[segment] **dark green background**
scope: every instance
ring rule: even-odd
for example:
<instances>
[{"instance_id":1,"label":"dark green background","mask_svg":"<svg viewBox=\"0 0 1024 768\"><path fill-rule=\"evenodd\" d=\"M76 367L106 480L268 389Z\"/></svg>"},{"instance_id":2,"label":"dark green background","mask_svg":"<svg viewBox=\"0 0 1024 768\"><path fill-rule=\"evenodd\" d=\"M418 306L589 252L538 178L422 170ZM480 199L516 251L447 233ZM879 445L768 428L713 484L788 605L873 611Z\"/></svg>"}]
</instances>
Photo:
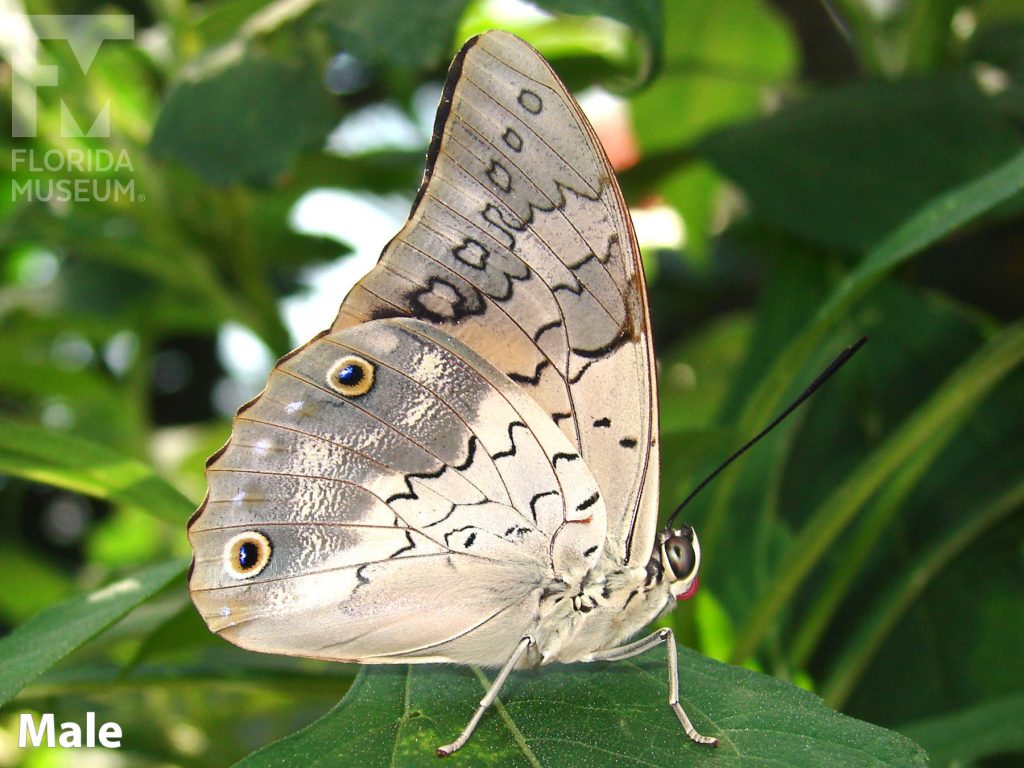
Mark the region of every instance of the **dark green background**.
<instances>
[{"instance_id":1,"label":"dark green background","mask_svg":"<svg viewBox=\"0 0 1024 768\"><path fill-rule=\"evenodd\" d=\"M867 333L872 340L849 366L781 429L717 481L687 512L705 544L701 593L671 619L684 645L810 689L842 712L917 739L937 765L1019 766L1024 753L1024 382L1024 140L1024 7L1010 0L887 4L745 0L550 0L537 5L557 15L537 21L502 15L503 3L320 0L301 7L251 0L192 3L49 3L32 0L28 14L125 13L135 16L135 40L104 44L87 73L78 68L66 43L46 40L43 60L60 65L60 87L39 89L38 137L4 140L0 203L0 634L0 766L75 766L75 754L16 750L18 713L45 712L82 722L86 710L122 724L128 765L224 766L270 744L245 764L434 764L432 748L456 735L483 689L478 673L467 669L374 669L323 722L273 745L327 712L350 687L358 668L246 654L210 635L186 598L184 521L203 493L202 463L229 433L210 400L224 374L215 352L215 334L228 321L250 328L277 355L291 347L278 301L300 289L300 270L341 257L347 245L290 231L288 213L302 194L321 187L412 197L422 171L424 148L340 156L322 151L327 134L343 118L384 102L408 111L421 83L440 84L448 61L465 37L498 25L538 46L573 90L602 83L627 99L640 158L619 174L630 205L667 204L686 221L686 247L645 252L661 380L665 512L730 451L765 424L839 348ZM920 752L897 735L841 717L796 688L685 652L682 656L684 700L698 726L724 738L717 753L686 744L664 705L663 655L591 669L571 667L518 676L457 764L919 764ZM77 176L132 180L145 199L62 204L11 200L11 184L48 176L13 165L11 150L126 150L133 169ZM110 99L112 135L95 139L60 136L61 99L83 125ZM324 85L329 62L341 50L362 62L349 93L333 95ZM11 124L11 69L2 61L2 123ZM68 518L84 524L61 538L50 524ZM108 353L127 345L135 350L123 368Z\"/></svg>"}]
</instances>

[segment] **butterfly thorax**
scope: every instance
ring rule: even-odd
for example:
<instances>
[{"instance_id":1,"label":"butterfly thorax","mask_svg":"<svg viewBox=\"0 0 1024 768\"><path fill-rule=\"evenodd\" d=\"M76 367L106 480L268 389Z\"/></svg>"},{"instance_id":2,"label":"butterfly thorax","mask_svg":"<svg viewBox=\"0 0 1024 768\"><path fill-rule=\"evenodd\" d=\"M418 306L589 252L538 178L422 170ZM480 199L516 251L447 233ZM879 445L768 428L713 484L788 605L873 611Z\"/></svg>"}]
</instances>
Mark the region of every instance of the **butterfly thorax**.
<instances>
[{"instance_id":1,"label":"butterfly thorax","mask_svg":"<svg viewBox=\"0 0 1024 768\"><path fill-rule=\"evenodd\" d=\"M595 652L621 644L644 629L648 624L670 612L678 599L688 598L695 592L700 560L699 544L691 528L684 526L681 530L666 529L658 534L651 557L644 566L624 564L616 558L604 555L577 585L558 581L545 587L541 595L536 636L540 664L578 661Z\"/></svg>"}]
</instances>

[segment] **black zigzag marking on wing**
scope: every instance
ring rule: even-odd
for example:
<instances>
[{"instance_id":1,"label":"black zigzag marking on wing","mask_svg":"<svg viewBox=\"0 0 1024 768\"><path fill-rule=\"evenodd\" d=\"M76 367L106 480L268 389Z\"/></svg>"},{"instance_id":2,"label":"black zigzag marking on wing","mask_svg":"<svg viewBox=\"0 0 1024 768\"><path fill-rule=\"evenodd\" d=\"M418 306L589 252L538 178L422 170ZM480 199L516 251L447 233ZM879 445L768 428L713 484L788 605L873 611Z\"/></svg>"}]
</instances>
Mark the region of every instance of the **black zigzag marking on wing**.
<instances>
[{"instance_id":1,"label":"black zigzag marking on wing","mask_svg":"<svg viewBox=\"0 0 1024 768\"><path fill-rule=\"evenodd\" d=\"M533 218L533 208L531 204L530 218L526 220L520 219L514 211L500 207L489 202L481 212L482 219L507 238L506 248L513 253L517 251L517 234L528 230Z\"/></svg>"},{"instance_id":2,"label":"black zigzag marking on wing","mask_svg":"<svg viewBox=\"0 0 1024 768\"><path fill-rule=\"evenodd\" d=\"M613 233L609 235L609 238L606 247L604 258L598 257L599 261L603 264L607 264L611 259L613 246L619 246L619 237L618 233Z\"/></svg>"},{"instance_id":3,"label":"black zigzag marking on wing","mask_svg":"<svg viewBox=\"0 0 1024 768\"><path fill-rule=\"evenodd\" d=\"M535 524L537 523L536 503L542 498L551 495L558 495L558 491L554 490L543 492L539 492L532 497L529 503L532 516Z\"/></svg>"},{"instance_id":4,"label":"black zigzag marking on wing","mask_svg":"<svg viewBox=\"0 0 1024 768\"><path fill-rule=\"evenodd\" d=\"M464 315L482 313L475 311L463 311L469 308L475 308L477 299L484 296L502 304L510 299L515 291L513 283L530 280L533 276L531 269L515 252L505 248L515 262L508 270L494 263L490 249L475 238L467 235L450 252L454 260L470 269L468 275L454 263L450 264L434 258L435 263L446 271L465 281L474 290L467 295L459 291L457 286L449 285L458 295L452 311ZM443 224L425 218L418 225L436 234L442 241L449 236ZM504 286L487 289L476 280L481 273L492 279L504 278ZM466 218L467 223L483 232L483 228ZM417 302L419 296L431 290L424 289L417 292ZM427 286L432 290L437 284Z\"/></svg>"},{"instance_id":5,"label":"black zigzag marking on wing","mask_svg":"<svg viewBox=\"0 0 1024 768\"><path fill-rule=\"evenodd\" d=\"M584 364L578 372L569 379L569 384L575 384L579 382L582 378L585 373L593 363L595 361L589 361Z\"/></svg>"},{"instance_id":6,"label":"black zigzag marking on wing","mask_svg":"<svg viewBox=\"0 0 1024 768\"><path fill-rule=\"evenodd\" d=\"M593 201L600 200L606 182L602 182L596 193L592 195L578 190L556 179L555 183L559 199L547 206L527 200L528 209L526 217L520 217L514 211L488 203L480 213L485 226L480 226L481 231L487 232L489 225L504 237L506 250L526 267L524 274L517 274L501 269L496 270L484 269L490 275L500 274L504 281L503 291L485 290L467 275L459 275L475 289L476 295L467 296L458 290L458 286L446 282L447 287L456 293L458 298L450 307L452 317L436 316L419 301L420 296L433 290L433 285L428 286L429 290L419 291L415 297L418 307L428 318L439 323L459 321L466 316L483 312L477 303L479 296L486 296L499 303L503 303L510 299L515 291L514 282L528 280L533 274L518 252L517 235L530 229L537 213L549 213L556 210L564 210L569 192L581 198ZM603 258L592 252L575 264L566 265L575 285L563 284L548 287L552 292L567 291L577 296L581 296L586 287L571 272L594 260L606 265L611 253L611 243L618 243L618 235L613 233L609 238L609 245ZM549 323L537 331L534 336L535 343L545 331L558 325ZM502 238L491 233L499 243Z\"/></svg>"},{"instance_id":7,"label":"black zigzag marking on wing","mask_svg":"<svg viewBox=\"0 0 1024 768\"><path fill-rule=\"evenodd\" d=\"M557 412L550 415L552 419L556 425L562 420L567 419L572 417L572 413L568 412Z\"/></svg>"},{"instance_id":8,"label":"black zigzag marking on wing","mask_svg":"<svg viewBox=\"0 0 1024 768\"><path fill-rule=\"evenodd\" d=\"M505 279L505 286L499 290L486 290L473 278L472 274L463 274L461 270L455 268L455 272L482 294L499 302L505 302L512 298L513 290L512 281L528 281L532 274L528 265L520 260L518 262L519 270L513 271L504 268L493 262L489 249L477 240L468 236L451 251L454 259L470 268L475 273L481 273L493 279L499 276ZM421 222L443 239L445 234L440 228ZM473 260L474 255L479 263Z\"/></svg>"},{"instance_id":9,"label":"black zigzag marking on wing","mask_svg":"<svg viewBox=\"0 0 1024 768\"><path fill-rule=\"evenodd\" d=\"M628 313L623 323L614 337L608 342L596 348L591 349L585 348L571 347L570 351L574 354L582 357L594 359L603 358L634 337L635 333L631 331L631 320ZM611 259L613 247L619 243L618 234L611 234L609 238L604 258L592 253L580 261L568 268L574 272L590 261L595 259L602 264L606 264ZM576 278L578 289L577 291L565 285L565 289L577 295L582 294L583 284ZM585 365L569 383L577 383L586 369Z\"/></svg>"},{"instance_id":10,"label":"black zigzag marking on wing","mask_svg":"<svg viewBox=\"0 0 1024 768\"><path fill-rule=\"evenodd\" d=\"M488 180L501 192L507 194L511 193L513 185L511 175L506 167L498 161L492 158L486 173Z\"/></svg>"},{"instance_id":11,"label":"black zigzag marking on wing","mask_svg":"<svg viewBox=\"0 0 1024 768\"><path fill-rule=\"evenodd\" d=\"M534 334L532 338L534 343L538 343L543 334L550 330L560 327L562 324L562 319L550 321L540 327Z\"/></svg>"},{"instance_id":12,"label":"black zigzag marking on wing","mask_svg":"<svg viewBox=\"0 0 1024 768\"><path fill-rule=\"evenodd\" d=\"M532 377L517 373L508 373L509 378L520 384L528 384L536 387L540 382L541 372L550 364L550 360L544 359L537 364Z\"/></svg>"},{"instance_id":13,"label":"black zigzag marking on wing","mask_svg":"<svg viewBox=\"0 0 1024 768\"><path fill-rule=\"evenodd\" d=\"M447 465L442 465L436 472L420 473L412 473L404 475L403 480L408 492L402 492L394 494L385 499L385 504L389 505L396 501L403 500L415 500L419 498L412 486L412 480L417 479L436 479L442 476L449 468Z\"/></svg>"},{"instance_id":14,"label":"black zigzag marking on wing","mask_svg":"<svg viewBox=\"0 0 1024 768\"><path fill-rule=\"evenodd\" d=\"M490 253L487 247L474 238L467 236L463 238L462 242L451 250L452 256L458 261L476 270L486 271L487 266L490 258Z\"/></svg>"},{"instance_id":15,"label":"black zigzag marking on wing","mask_svg":"<svg viewBox=\"0 0 1024 768\"><path fill-rule=\"evenodd\" d=\"M604 428L610 427L611 423L610 419L607 416L602 418L594 421L593 423L593 427Z\"/></svg>"},{"instance_id":16,"label":"black zigzag marking on wing","mask_svg":"<svg viewBox=\"0 0 1024 768\"><path fill-rule=\"evenodd\" d=\"M579 454L573 453L556 453L552 460L552 465L556 467L560 460L568 461L572 461L579 460L580 458Z\"/></svg>"},{"instance_id":17,"label":"black zigzag marking on wing","mask_svg":"<svg viewBox=\"0 0 1024 768\"><path fill-rule=\"evenodd\" d=\"M565 283L559 284L551 287L552 294L561 291L566 291L578 297L582 294L584 288L582 284L579 280L575 280L575 287Z\"/></svg>"},{"instance_id":18,"label":"black zigzag marking on wing","mask_svg":"<svg viewBox=\"0 0 1024 768\"><path fill-rule=\"evenodd\" d=\"M528 210L525 218L521 218L512 211L508 211L512 221L507 219L504 212L491 205L486 206L480 213L484 221L496 229L508 239L509 251L516 251L516 233L525 231L533 222L537 212L549 213L555 210L565 211L569 193L592 202L599 202L610 181L603 176L595 189L581 175L574 182L569 183L553 178L557 199L538 189L546 199L547 205L527 199ZM436 117L424 175L413 206L413 213L419 208L431 183L435 165L441 156L442 145L448 142L459 142L458 137L449 125L454 97L463 63L469 50L473 47L472 43L463 48L453 63L445 83L441 103ZM505 144L518 153L523 147L522 137L511 129L504 133ZM491 139L470 123L462 122L463 127L473 134L484 144L491 144ZM510 184L498 183L496 188L507 193L511 188ZM533 92L524 90L519 97L530 96L540 99ZM576 188L581 182L589 191L582 191ZM571 163L562 158L569 168ZM482 163L486 159L478 156Z\"/></svg>"},{"instance_id":19,"label":"black zigzag marking on wing","mask_svg":"<svg viewBox=\"0 0 1024 768\"><path fill-rule=\"evenodd\" d=\"M449 511L439 519L435 521L424 526L424 528L429 528L438 525L442 523L451 517L454 513L457 507L457 505L453 502L450 507Z\"/></svg>"},{"instance_id":20,"label":"black zigzag marking on wing","mask_svg":"<svg viewBox=\"0 0 1024 768\"><path fill-rule=\"evenodd\" d=\"M599 347L591 349L571 347L571 352L582 357L595 359L604 357L622 345L630 339L631 335L628 331L625 324L615 336L607 343ZM629 324L629 318L627 317L625 323Z\"/></svg>"},{"instance_id":21,"label":"black zigzag marking on wing","mask_svg":"<svg viewBox=\"0 0 1024 768\"><path fill-rule=\"evenodd\" d=\"M489 278L503 278L504 284L500 288L486 289L471 275L463 274L460 270L454 269L442 263L444 267L451 269L460 277L465 280L481 294L499 303L507 302L514 294L514 282L524 282L530 280L533 276L533 272L526 263L513 252L510 252L517 262L511 268L520 267L514 271L502 267L492 262L489 250L487 258L482 260L481 265L477 266L471 262L459 256L456 251L471 242L479 244L474 238L466 237L460 245L452 251L453 258L471 268L477 273L482 273ZM440 236L444 238L444 232L435 227L429 227Z\"/></svg>"},{"instance_id":22,"label":"black zigzag marking on wing","mask_svg":"<svg viewBox=\"0 0 1024 768\"><path fill-rule=\"evenodd\" d=\"M452 501L449 511L439 519L424 526L424 529L436 526L448 520L455 512L458 507L469 506L477 506L489 503L489 499L485 498L478 501L469 503L464 503L458 504Z\"/></svg>"},{"instance_id":23,"label":"black zigzag marking on wing","mask_svg":"<svg viewBox=\"0 0 1024 768\"><path fill-rule=\"evenodd\" d=\"M471 529L476 529L479 527L472 525L467 525L448 532L444 536L445 546L451 549L449 539L456 534ZM469 535L466 540L467 544L464 544L464 548L471 546L476 537L476 533L475 532Z\"/></svg>"},{"instance_id":24,"label":"black zigzag marking on wing","mask_svg":"<svg viewBox=\"0 0 1024 768\"><path fill-rule=\"evenodd\" d=\"M577 511L582 511L594 505L598 501L599 497L599 493L595 492L594 494L584 501L580 503L577 507Z\"/></svg>"},{"instance_id":25,"label":"black zigzag marking on wing","mask_svg":"<svg viewBox=\"0 0 1024 768\"><path fill-rule=\"evenodd\" d=\"M524 281L529 280L532 276L532 272L527 271L525 274L521 275L512 274L503 270L497 270L497 273L501 275L505 281L504 291L500 293L487 292L478 286L479 290L485 295L500 303L504 303L510 299L514 292L514 281ZM488 273L492 275L495 273Z\"/></svg>"},{"instance_id":26,"label":"black zigzag marking on wing","mask_svg":"<svg viewBox=\"0 0 1024 768\"><path fill-rule=\"evenodd\" d=\"M353 592L370 583L369 579L363 575L363 572L370 564L365 564L356 569L355 575L358 582Z\"/></svg>"},{"instance_id":27,"label":"black zigzag marking on wing","mask_svg":"<svg viewBox=\"0 0 1024 768\"><path fill-rule=\"evenodd\" d=\"M462 80L462 70L466 57L476 45L479 38L474 38L461 49L450 66L443 88L442 95L436 115L430 144L427 154L427 161L420 187L414 201L410 218L417 210L432 180L433 171L441 153L441 145L449 135L448 124L450 119L455 92ZM519 142L510 142L506 138L506 143L517 151L515 144L521 149L523 140L513 131ZM538 113L543 103L538 96L531 91L520 92L520 98L524 98L524 93L533 94L541 104L536 113ZM599 199L599 194L589 199ZM589 197L583 193L576 192L582 196Z\"/></svg>"},{"instance_id":28,"label":"black zigzag marking on wing","mask_svg":"<svg viewBox=\"0 0 1024 768\"><path fill-rule=\"evenodd\" d=\"M409 531L406 531L406 539L408 543L407 545L400 548L390 555L389 555L387 559L394 559L404 552L408 551L415 548L415 544Z\"/></svg>"},{"instance_id":29,"label":"black zigzag marking on wing","mask_svg":"<svg viewBox=\"0 0 1024 768\"><path fill-rule=\"evenodd\" d=\"M467 444L467 457L462 463L456 466L442 465L438 470L431 472L405 474L403 480L408 491L393 494L384 501L389 505L396 501L403 500L415 500L419 498L412 485L412 481L416 479L423 480L439 479L449 468L459 471L463 471L471 466L475 457L477 439L475 435L471 435Z\"/></svg>"},{"instance_id":30,"label":"black zigzag marking on wing","mask_svg":"<svg viewBox=\"0 0 1024 768\"><path fill-rule=\"evenodd\" d=\"M584 557L588 557L596 552L598 548L598 545L594 545L589 548L583 552Z\"/></svg>"},{"instance_id":31,"label":"black zigzag marking on wing","mask_svg":"<svg viewBox=\"0 0 1024 768\"><path fill-rule=\"evenodd\" d=\"M547 214L557 211L564 211L567 205L568 193L592 202L600 201L607 182L604 178L593 193L578 190L571 184L553 179L558 199L547 198L547 205L528 199L526 215L521 216L509 207L502 207L488 202L479 213L485 225L481 227L482 231L496 230L498 234L492 236L499 241L503 241L507 250L513 254L518 252L518 235L529 230L536 219L538 213ZM603 264L608 258L603 259L595 254L589 254L588 258L596 258ZM575 289L566 287L578 295L582 290L582 286L578 285ZM617 235L612 234L609 239L617 241ZM495 197L507 206L500 196ZM480 139L488 140L477 132Z\"/></svg>"},{"instance_id":32,"label":"black zigzag marking on wing","mask_svg":"<svg viewBox=\"0 0 1024 768\"><path fill-rule=\"evenodd\" d=\"M567 264L565 265L570 271L574 273L592 260L596 260L602 264L606 264L611 260L612 249L619 241L618 235L614 233L608 236L609 238L604 258L593 252L587 254L584 258L573 264ZM562 283L551 287L551 292L565 291L569 292L576 296L580 296L584 289L583 283L573 274L574 286L566 283Z\"/></svg>"},{"instance_id":33,"label":"black zigzag marking on wing","mask_svg":"<svg viewBox=\"0 0 1024 768\"><path fill-rule=\"evenodd\" d=\"M508 427L508 435L510 443L510 447L506 450L496 453L491 456L492 460L497 460L497 459L515 455L517 451L513 435L513 431L516 427L527 428L526 424L518 420L510 423Z\"/></svg>"},{"instance_id":34,"label":"black zigzag marking on wing","mask_svg":"<svg viewBox=\"0 0 1024 768\"><path fill-rule=\"evenodd\" d=\"M463 471L469 468L473 463L478 441L476 435L471 435L468 444L467 456L464 462L458 465L453 467L456 471Z\"/></svg>"},{"instance_id":35,"label":"black zigzag marking on wing","mask_svg":"<svg viewBox=\"0 0 1024 768\"><path fill-rule=\"evenodd\" d=\"M569 270L575 271L579 269L592 260L599 259L595 253L591 252L582 259L574 264L570 264L566 265Z\"/></svg>"}]
</instances>

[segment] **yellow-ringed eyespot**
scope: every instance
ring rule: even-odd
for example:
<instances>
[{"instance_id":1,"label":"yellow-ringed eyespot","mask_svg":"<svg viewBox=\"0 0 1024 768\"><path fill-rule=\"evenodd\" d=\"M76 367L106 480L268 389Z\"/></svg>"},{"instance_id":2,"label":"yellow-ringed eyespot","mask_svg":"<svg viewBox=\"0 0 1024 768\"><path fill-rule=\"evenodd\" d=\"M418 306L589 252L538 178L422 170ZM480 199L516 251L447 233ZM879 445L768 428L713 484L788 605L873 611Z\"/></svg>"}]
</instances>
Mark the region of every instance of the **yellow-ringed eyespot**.
<instances>
[{"instance_id":1,"label":"yellow-ringed eyespot","mask_svg":"<svg viewBox=\"0 0 1024 768\"><path fill-rule=\"evenodd\" d=\"M369 361L354 355L348 355L337 361L331 368L327 377L327 382L333 390L346 397L358 397L368 392L372 387L374 380L374 367Z\"/></svg>"},{"instance_id":2,"label":"yellow-ringed eyespot","mask_svg":"<svg viewBox=\"0 0 1024 768\"><path fill-rule=\"evenodd\" d=\"M224 561L225 569L230 576L237 579L245 579L253 577L262 572L269 562L272 551L271 541L264 535L256 531L247 531L231 538L225 546L224 555Z\"/></svg>"}]
</instances>

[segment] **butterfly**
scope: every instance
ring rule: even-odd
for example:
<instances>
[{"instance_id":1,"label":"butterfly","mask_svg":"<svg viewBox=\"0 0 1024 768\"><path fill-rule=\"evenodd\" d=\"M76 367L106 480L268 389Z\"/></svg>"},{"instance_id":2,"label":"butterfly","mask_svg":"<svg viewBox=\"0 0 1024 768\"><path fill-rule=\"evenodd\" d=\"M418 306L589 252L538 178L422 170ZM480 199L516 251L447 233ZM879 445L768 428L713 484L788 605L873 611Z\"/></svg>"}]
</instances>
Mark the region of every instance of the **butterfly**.
<instances>
[{"instance_id":1,"label":"butterfly","mask_svg":"<svg viewBox=\"0 0 1024 768\"><path fill-rule=\"evenodd\" d=\"M331 328L279 360L261 394L238 411L229 442L207 462L208 494L188 525L193 550L190 595L210 629L239 646L255 651L372 664L455 662L500 669L463 733L437 751L444 756L464 745L513 668L561 662L614 661L667 644L669 704L691 741L714 745L717 740L699 734L680 705L675 641L671 628L631 639L697 589L702 550L691 526L658 528L659 453L657 387L644 275L632 224L611 166L590 123L540 53L512 34L493 30L469 40L452 63L441 98L423 179L407 223L384 250L378 264L346 297Z\"/></svg>"}]
</instances>

